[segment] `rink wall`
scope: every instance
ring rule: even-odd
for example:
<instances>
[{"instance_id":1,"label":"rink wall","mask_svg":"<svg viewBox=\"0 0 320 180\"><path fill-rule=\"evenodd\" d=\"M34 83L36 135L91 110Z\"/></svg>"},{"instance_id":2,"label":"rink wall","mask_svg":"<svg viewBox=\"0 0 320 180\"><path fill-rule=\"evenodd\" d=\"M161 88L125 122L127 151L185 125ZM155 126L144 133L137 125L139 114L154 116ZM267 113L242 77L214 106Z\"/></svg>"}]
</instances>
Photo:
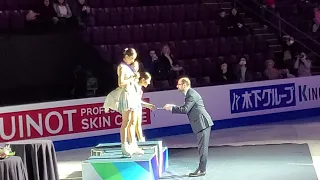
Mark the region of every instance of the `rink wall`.
<instances>
[{"instance_id":1,"label":"rink wall","mask_svg":"<svg viewBox=\"0 0 320 180\"><path fill-rule=\"evenodd\" d=\"M104 97L72 100L4 107L0 108L0 144L10 141L16 141L28 139L49 139L53 140L58 151L77 148L93 146L99 143L106 142L115 142L119 141L119 128L121 124L121 115L115 112L104 113L103 107ZM320 76L256 82L218 86L195 88L203 97L207 110L212 117L215 124L212 129L220 129L289 120L320 116ZM143 127L147 138L153 138L188 133L192 132L186 115L174 115L167 111L162 110L158 110L151 112L145 108L143 111ZM184 103L184 95L175 90L145 93L144 97L151 102L160 107L167 103L180 105Z\"/></svg>"}]
</instances>

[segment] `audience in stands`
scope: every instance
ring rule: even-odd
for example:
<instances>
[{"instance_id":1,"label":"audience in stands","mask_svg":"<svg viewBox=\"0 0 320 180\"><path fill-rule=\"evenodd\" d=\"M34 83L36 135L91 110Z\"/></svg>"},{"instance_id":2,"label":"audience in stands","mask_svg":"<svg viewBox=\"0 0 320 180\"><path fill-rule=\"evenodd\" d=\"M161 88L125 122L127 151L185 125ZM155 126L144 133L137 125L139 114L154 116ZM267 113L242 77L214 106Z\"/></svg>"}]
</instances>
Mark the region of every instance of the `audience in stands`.
<instances>
[{"instance_id":1,"label":"audience in stands","mask_svg":"<svg viewBox=\"0 0 320 180\"><path fill-rule=\"evenodd\" d=\"M220 10L219 16L216 21L217 25L221 26L220 27L220 31L219 29L220 35L225 36L223 37L229 36L228 19L226 16L226 13L223 9L221 12Z\"/></svg>"},{"instance_id":2,"label":"audience in stands","mask_svg":"<svg viewBox=\"0 0 320 180\"><path fill-rule=\"evenodd\" d=\"M87 0L77 0L77 1L73 8L72 9L72 14L77 18L78 24L81 27L85 27L85 25L87 21L87 19L91 11L91 10L86 1Z\"/></svg>"},{"instance_id":3,"label":"audience in stands","mask_svg":"<svg viewBox=\"0 0 320 180\"><path fill-rule=\"evenodd\" d=\"M146 68L146 71L151 73L154 77L158 77L160 73L159 64L159 60L158 55L157 55L155 50L153 49L152 48L149 52L149 55L146 59L145 57L143 63L145 70Z\"/></svg>"},{"instance_id":4,"label":"audience in stands","mask_svg":"<svg viewBox=\"0 0 320 180\"><path fill-rule=\"evenodd\" d=\"M236 69L235 70L236 82L238 83L251 82L253 78L252 77L252 73L247 67L246 62L247 62L246 58L242 57L237 65Z\"/></svg>"},{"instance_id":5,"label":"audience in stands","mask_svg":"<svg viewBox=\"0 0 320 180\"><path fill-rule=\"evenodd\" d=\"M34 10L30 10L26 15L27 25L29 25L32 31L40 31L44 30L45 31L50 30L54 27L52 26L58 22L58 18L57 18L54 10L52 5L49 0L44 0L39 7Z\"/></svg>"},{"instance_id":6,"label":"audience in stands","mask_svg":"<svg viewBox=\"0 0 320 180\"><path fill-rule=\"evenodd\" d=\"M273 60L271 59L270 59L266 61L266 70L265 68L264 74L265 78L269 80L280 79L282 78L281 73L281 71L280 71L274 67L275 64Z\"/></svg>"},{"instance_id":7,"label":"audience in stands","mask_svg":"<svg viewBox=\"0 0 320 180\"><path fill-rule=\"evenodd\" d=\"M64 0L57 0L56 3L53 4L53 7L56 13L57 18L58 16L59 22L58 20L59 25L71 25L73 24L72 19L72 12L71 12L69 4Z\"/></svg>"},{"instance_id":8,"label":"audience in stands","mask_svg":"<svg viewBox=\"0 0 320 180\"><path fill-rule=\"evenodd\" d=\"M96 92L97 91L99 86L98 85L98 79L93 75L91 71L88 71L86 77L86 97L91 97L95 96Z\"/></svg>"},{"instance_id":9,"label":"audience in stands","mask_svg":"<svg viewBox=\"0 0 320 180\"><path fill-rule=\"evenodd\" d=\"M235 79L232 73L233 72L228 71L228 64L224 62L220 65L220 70L218 74L217 75L217 83L220 84L230 84L235 82Z\"/></svg>"},{"instance_id":10,"label":"audience in stands","mask_svg":"<svg viewBox=\"0 0 320 180\"><path fill-rule=\"evenodd\" d=\"M78 98L91 97L95 96L99 86L98 82L98 78L94 76L92 72L88 70L84 69L79 65L78 65L73 73L74 79L74 84L72 90L71 89L71 94L73 98Z\"/></svg>"},{"instance_id":11,"label":"audience in stands","mask_svg":"<svg viewBox=\"0 0 320 180\"><path fill-rule=\"evenodd\" d=\"M275 68L275 60L278 68L279 59L263 61L268 58L264 54L268 45L264 48L257 47L263 43L255 40L257 36L243 38L246 42L242 41L242 38L236 38L239 44L229 41L230 38L220 38L220 36L241 36L246 35L246 26L243 19L238 13L237 8L232 8L228 16L225 10L220 10L218 19L203 17L202 18L196 16L191 19L185 15L189 11L185 11L187 6L183 5L175 10L181 9L177 13L169 11L173 6L163 6L159 7L159 2L151 0L138 0L144 5L154 5L158 7L138 7L142 4L123 4L119 8L117 3L113 4L114 0L108 4L107 0L74 0L73 2L65 0L56 0L54 4L48 0L43 0L40 6L28 12L25 18L27 23L34 30L53 29L56 24L67 25L77 24L84 28L90 15L91 10L95 12L96 24L94 25L99 27L89 27L87 33L88 37L94 37L95 33L104 40L94 45L105 47L107 53L114 55L116 51L114 47L122 46L121 44L135 44L146 43L148 48L157 46L155 42L172 41L177 45L181 42L185 40L192 45L197 44L192 42L201 42L196 47L202 47L203 51L191 52L189 57L182 57L178 59L182 53L177 53L175 57L167 44L160 49L151 49L147 58L143 59L143 67L153 75L155 80L165 80L165 87L169 87L169 82L185 73L182 64L186 71L190 70L190 73L185 75L190 76L193 84L209 85L213 82L217 82L221 84L239 83L250 82L258 79L255 70L259 74L261 78L270 80L296 77L291 73L296 72L298 76L311 76L311 71L312 63L307 57L305 53L297 54L301 51L298 46L293 37L285 36L281 39L283 54L283 69L279 69ZM98 80L90 73L78 66L74 73L75 82L72 94L77 98L94 95L98 87ZM104 25L114 30L108 31L110 36L118 36L118 30L124 28L128 34L133 33L134 25L127 29L126 26L130 24L143 24L136 27L138 31L142 32L142 39L138 38L140 41L134 41L129 37L133 41L123 42L117 41L118 37L113 41L106 41L107 38L103 38L106 33ZM297 0L299 5L298 15L304 15L308 13L308 22L313 21L312 26L312 32L317 32L320 26L320 10L319 6L313 10L302 6L308 6L309 2L302 0ZM153 40L147 40L147 38L143 38L143 32L147 31L146 24L153 24L158 25L168 23L168 31L166 40L160 38ZM214 34L215 38L205 35L195 35L191 38L185 36L184 33L188 28L181 29L180 24L190 21L196 21L190 28L198 28L195 34L198 34L199 27L203 27L207 32L202 34ZM237 56L245 53L251 55L247 59L243 57L236 64L237 58L227 63L223 61L217 62L215 56L222 56L227 57L232 54ZM267 9L275 12L275 0L261 0L263 6L263 11ZM221 30L209 33L213 29L205 27L206 21L216 22ZM102 18L111 15L104 8L112 9L119 13L111 14L117 17L106 20ZM144 13L146 9L157 11L154 17L146 17ZM182 32L180 38L174 36L178 33L172 33L173 29L177 32ZM264 13L265 17L270 21L270 13ZM160 87L161 83L155 81L155 88ZM126 21L124 19L129 16L135 17ZM90 29L98 29L94 34ZM252 69L248 66L248 62L252 63ZM5 10L0 15L6 16ZM215 39L223 39L221 43ZM181 52L186 49L181 49L176 52ZM232 51L238 47L239 51ZM99 19L103 19L99 25ZM158 57L157 51L161 52ZM11 15L8 19L13 19ZM231 67L235 64L235 69ZM92 10L89 4L94 8ZM311 26L308 26L310 32ZM154 33L154 37L158 36ZM219 68L215 68L218 64ZM152 88L151 84L148 88Z\"/></svg>"},{"instance_id":12,"label":"audience in stands","mask_svg":"<svg viewBox=\"0 0 320 180\"><path fill-rule=\"evenodd\" d=\"M317 38L317 34L316 33L319 27L320 20L319 9L319 1L301 0L297 0L293 1L287 1L281 2L279 6L276 8L279 10L281 17L297 28L305 33L309 36L315 36L315 38ZM302 38L300 34L299 36L296 36L296 38ZM307 45L308 47L308 44L304 44Z\"/></svg>"},{"instance_id":13,"label":"audience in stands","mask_svg":"<svg viewBox=\"0 0 320 180\"><path fill-rule=\"evenodd\" d=\"M307 55L303 52L298 56L297 57L297 58L294 64L294 68L298 70L298 76L301 77L305 76L309 76L313 75L311 73L311 68L312 64L310 60L308 59Z\"/></svg>"},{"instance_id":14,"label":"audience in stands","mask_svg":"<svg viewBox=\"0 0 320 180\"><path fill-rule=\"evenodd\" d=\"M295 42L294 38L290 36L286 35L284 36L283 36L282 40L283 58L284 67L289 69L291 72L293 69L293 60L292 62L293 57L296 57L298 50L298 46Z\"/></svg>"},{"instance_id":15,"label":"audience in stands","mask_svg":"<svg viewBox=\"0 0 320 180\"><path fill-rule=\"evenodd\" d=\"M183 69L182 67L178 65L177 61L174 57L174 56L171 52L170 48L168 45L164 45L161 50L161 53L159 59L159 71L161 76L166 78L169 73L169 77L174 77L179 76L179 75Z\"/></svg>"},{"instance_id":16,"label":"audience in stands","mask_svg":"<svg viewBox=\"0 0 320 180\"><path fill-rule=\"evenodd\" d=\"M295 76L293 74L292 75L288 69L283 69L282 72L281 76L284 78L294 78Z\"/></svg>"},{"instance_id":17,"label":"audience in stands","mask_svg":"<svg viewBox=\"0 0 320 180\"><path fill-rule=\"evenodd\" d=\"M31 10L27 13L26 18L27 22L28 22L27 24L31 26L38 26L39 22L38 18L36 17L39 16L39 13L37 13L33 10Z\"/></svg>"},{"instance_id":18,"label":"audience in stands","mask_svg":"<svg viewBox=\"0 0 320 180\"><path fill-rule=\"evenodd\" d=\"M314 23L312 27L312 31L313 33L317 32L318 28L319 30L320 22L320 10L319 6L315 8L314 9Z\"/></svg>"},{"instance_id":19,"label":"audience in stands","mask_svg":"<svg viewBox=\"0 0 320 180\"><path fill-rule=\"evenodd\" d=\"M228 26L229 32L231 36L241 36L245 35L245 33L244 22L242 18L238 13L237 9L236 8L232 8L231 13L228 17L228 21L229 25Z\"/></svg>"},{"instance_id":20,"label":"audience in stands","mask_svg":"<svg viewBox=\"0 0 320 180\"><path fill-rule=\"evenodd\" d=\"M59 25L60 29L62 26L64 30L65 27L77 27L75 26L83 27L87 24L87 20L91 11L90 7L87 5L86 0L76 0L76 3L72 7L68 4L66 0L57 0L52 5L49 0L44 0L39 7L29 11L26 15L26 25L30 28L31 32L41 32L46 31L44 32L55 30L55 25Z\"/></svg>"}]
</instances>

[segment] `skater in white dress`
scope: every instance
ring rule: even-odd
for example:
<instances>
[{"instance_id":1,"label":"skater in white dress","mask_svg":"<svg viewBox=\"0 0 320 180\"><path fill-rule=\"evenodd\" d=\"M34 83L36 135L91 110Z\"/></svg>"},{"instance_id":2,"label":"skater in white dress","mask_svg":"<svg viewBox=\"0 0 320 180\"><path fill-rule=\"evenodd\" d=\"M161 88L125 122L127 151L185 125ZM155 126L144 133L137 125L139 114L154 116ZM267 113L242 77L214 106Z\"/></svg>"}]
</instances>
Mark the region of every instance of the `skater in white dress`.
<instances>
[{"instance_id":1,"label":"skater in white dress","mask_svg":"<svg viewBox=\"0 0 320 180\"><path fill-rule=\"evenodd\" d=\"M118 108L117 111L122 114L122 123L120 131L121 141L121 148L123 155L131 157L133 153L135 153L139 150L137 145L131 143L129 146L128 137L128 133L130 133L131 137L135 139L135 131L131 132L131 126L136 116L135 113L140 109L141 103L138 99L137 92L135 88L135 84L138 77L134 72L133 68L130 66L135 60L137 56L135 49L131 48L126 48L123 53L123 62L119 65L117 69L118 79L118 86L122 89L119 98Z\"/></svg>"}]
</instances>

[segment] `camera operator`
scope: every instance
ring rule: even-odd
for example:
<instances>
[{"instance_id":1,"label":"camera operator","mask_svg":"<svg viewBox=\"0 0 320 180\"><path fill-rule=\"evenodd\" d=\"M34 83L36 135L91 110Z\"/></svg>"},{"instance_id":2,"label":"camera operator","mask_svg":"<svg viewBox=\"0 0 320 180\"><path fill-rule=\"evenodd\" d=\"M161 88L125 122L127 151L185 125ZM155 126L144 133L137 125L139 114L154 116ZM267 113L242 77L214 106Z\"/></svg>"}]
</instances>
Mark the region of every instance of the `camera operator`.
<instances>
[{"instance_id":1,"label":"camera operator","mask_svg":"<svg viewBox=\"0 0 320 180\"><path fill-rule=\"evenodd\" d=\"M284 36L283 36L281 41L283 49L283 66L291 71L295 70L293 68L294 63L293 60L293 59L296 55L298 50L297 44L295 43L294 38L287 35L286 35Z\"/></svg>"},{"instance_id":2,"label":"camera operator","mask_svg":"<svg viewBox=\"0 0 320 180\"><path fill-rule=\"evenodd\" d=\"M301 53L299 54L301 55L298 55L296 60L294 64L294 68L298 70L298 76L301 77L305 76L309 76L313 75L311 73L311 66L312 64L310 60L309 60L304 52L303 52Z\"/></svg>"}]
</instances>

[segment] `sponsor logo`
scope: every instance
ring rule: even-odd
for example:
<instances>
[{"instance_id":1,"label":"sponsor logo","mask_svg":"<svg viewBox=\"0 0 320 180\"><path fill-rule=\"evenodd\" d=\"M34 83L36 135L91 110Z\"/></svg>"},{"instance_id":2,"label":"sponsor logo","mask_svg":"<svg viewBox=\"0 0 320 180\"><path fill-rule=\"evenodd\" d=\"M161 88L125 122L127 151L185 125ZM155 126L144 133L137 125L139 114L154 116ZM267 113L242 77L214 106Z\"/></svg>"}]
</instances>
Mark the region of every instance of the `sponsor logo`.
<instances>
[{"instance_id":1,"label":"sponsor logo","mask_svg":"<svg viewBox=\"0 0 320 180\"><path fill-rule=\"evenodd\" d=\"M262 110L268 109L279 108L294 106L296 105L295 90L295 83L288 83L290 84L285 84L265 86L255 87L236 89L230 89L230 98L231 112L232 114L246 112Z\"/></svg>"},{"instance_id":2,"label":"sponsor logo","mask_svg":"<svg viewBox=\"0 0 320 180\"><path fill-rule=\"evenodd\" d=\"M122 116L118 112L110 111L107 113L104 112L103 103L98 103L96 104L92 104L72 106L52 108L8 113L0 114L0 142L12 141L19 140L54 136L101 130L120 128L122 120ZM143 109L142 118L142 124L151 124L150 113L150 109Z\"/></svg>"}]
</instances>

